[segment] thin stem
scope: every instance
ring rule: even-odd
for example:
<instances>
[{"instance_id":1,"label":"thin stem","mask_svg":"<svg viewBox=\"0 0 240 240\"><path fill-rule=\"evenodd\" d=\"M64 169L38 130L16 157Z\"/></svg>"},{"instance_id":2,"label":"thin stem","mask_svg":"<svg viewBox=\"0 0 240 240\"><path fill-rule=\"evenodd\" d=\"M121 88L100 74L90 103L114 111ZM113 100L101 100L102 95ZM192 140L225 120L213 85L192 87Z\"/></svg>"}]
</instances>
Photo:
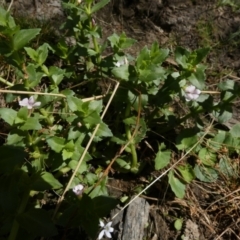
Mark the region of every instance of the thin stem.
<instances>
[{"instance_id":1,"label":"thin stem","mask_svg":"<svg viewBox=\"0 0 240 240\"><path fill-rule=\"evenodd\" d=\"M21 94L32 95L30 94L35 95L42 95L53 96L65 98L68 97L63 94L49 93L36 92L26 91L9 90L6 90L0 89L0 92L5 93ZM106 95L98 95L100 96L88 97L90 98L80 99L84 102L88 102L89 101L103 98Z\"/></svg>"},{"instance_id":2,"label":"thin stem","mask_svg":"<svg viewBox=\"0 0 240 240\"><path fill-rule=\"evenodd\" d=\"M1 82L5 84L10 87L14 86L15 85L6 80L1 77L0 78L0 82Z\"/></svg>"},{"instance_id":3,"label":"thin stem","mask_svg":"<svg viewBox=\"0 0 240 240\"><path fill-rule=\"evenodd\" d=\"M138 160L135 146L134 142L134 138L133 140L132 137L131 130L129 125L125 124L125 130L127 138L130 142L131 139L131 143L129 145L131 150L132 158L131 170L134 172L138 172L137 171ZM128 102L127 105L125 113L125 116L126 118L130 116L131 104L132 103Z\"/></svg>"}]
</instances>

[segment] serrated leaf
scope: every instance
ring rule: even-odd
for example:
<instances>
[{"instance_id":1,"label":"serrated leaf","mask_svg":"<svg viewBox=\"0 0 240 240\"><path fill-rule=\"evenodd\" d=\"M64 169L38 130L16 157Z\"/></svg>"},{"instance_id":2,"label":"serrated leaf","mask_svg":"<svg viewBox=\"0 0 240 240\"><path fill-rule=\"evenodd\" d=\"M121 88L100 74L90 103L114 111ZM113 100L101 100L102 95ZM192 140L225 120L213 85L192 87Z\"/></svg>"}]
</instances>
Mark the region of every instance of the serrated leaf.
<instances>
[{"instance_id":1,"label":"serrated leaf","mask_svg":"<svg viewBox=\"0 0 240 240\"><path fill-rule=\"evenodd\" d=\"M46 212L45 210L41 209L31 209L26 212L17 216L17 219L21 227L28 231L28 232L32 233L36 236L41 237L49 237L53 236L57 234L57 230L54 225L51 219L51 215Z\"/></svg>"},{"instance_id":2,"label":"serrated leaf","mask_svg":"<svg viewBox=\"0 0 240 240\"><path fill-rule=\"evenodd\" d=\"M8 108L0 108L0 117L6 122L10 125L13 125L15 119L17 115L17 112L15 110Z\"/></svg>"},{"instance_id":3,"label":"serrated leaf","mask_svg":"<svg viewBox=\"0 0 240 240\"><path fill-rule=\"evenodd\" d=\"M14 35L13 39L12 46L14 50L15 51L16 51L22 48L34 38L35 38L36 34L37 36L41 30L40 28L38 29L24 29L20 30Z\"/></svg>"},{"instance_id":4,"label":"serrated leaf","mask_svg":"<svg viewBox=\"0 0 240 240\"><path fill-rule=\"evenodd\" d=\"M185 192L185 184L182 183L179 179L174 176L174 172L171 170L168 174L168 181L170 185L172 190L178 198L184 198Z\"/></svg>"},{"instance_id":5,"label":"serrated leaf","mask_svg":"<svg viewBox=\"0 0 240 240\"><path fill-rule=\"evenodd\" d=\"M62 148L63 149L65 145L65 139L63 138L58 137L54 136L52 137L51 137L46 140L48 144L51 149L58 153L61 152Z\"/></svg>"}]
</instances>

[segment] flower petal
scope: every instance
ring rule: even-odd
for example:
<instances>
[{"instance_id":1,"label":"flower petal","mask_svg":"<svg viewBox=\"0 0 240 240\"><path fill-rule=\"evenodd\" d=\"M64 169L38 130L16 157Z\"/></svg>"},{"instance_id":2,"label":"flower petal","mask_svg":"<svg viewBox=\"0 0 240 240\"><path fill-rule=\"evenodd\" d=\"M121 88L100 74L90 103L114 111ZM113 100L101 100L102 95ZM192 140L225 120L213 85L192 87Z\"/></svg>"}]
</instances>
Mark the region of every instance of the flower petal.
<instances>
[{"instance_id":1,"label":"flower petal","mask_svg":"<svg viewBox=\"0 0 240 240\"><path fill-rule=\"evenodd\" d=\"M103 236L105 232L105 230L103 230L99 233L98 238L99 240L102 239Z\"/></svg>"},{"instance_id":2,"label":"flower petal","mask_svg":"<svg viewBox=\"0 0 240 240\"><path fill-rule=\"evenodd\" d=\"M105 230L105 233L106 237L111 238L112 237L110 233L111 232L109 232Z\"/></svg>"},{"instance_id":3,"label":"flower petal","mask_svg":"<svg viewBox=\"0 0 240 240\"><path fill-rule=\"evenodd\" d=\"M33 105L33 107L37 107L41 105L41 102L35 102Z\"/></svg>"},{"instance_id":4,"label":"flower petal","mask_svg":"<svg viewBox=\"0 0 240 240\"><path fill-rule=\"evenodd\" d=\"M19 100L19 105L22 106L28 106L28 98L26 98L22 99L20 102Z\"/></svg>"},{"instance_id":5,"label":"flower petal","mask_svg":"<svg viewBox=\"0 0 240 240\"><path fill-rule=\"evenodd\" d=\"M193 93L191 92L195 91L196 87L192 85L189 86L188 85L185 89L185 92L189 93Z\"/></svg>"},{"instance_id":6,"label":"flower petal","mask_svg":"<svg viewBox=\"0 0 240 240\"><path fill-rule=\"evenodd\" d=\"M35 101L34 97L32 96L31 96L28 101L28 102L30 105L34 105Z\"/></svg>"},{"instance_id":7,"label":"flower petal","mask_svg":"<svg viewBox=\"0 0 240 240\"><path fill-rule=\"evenodd\" d=\"M107 223L105 227L106 228L110 228L112 224L112 221L111 221Z\"/></svg>"},{"instance_id":8,"label":"flower petal","mask_svg":"<svg viewBox=\"0 0 240 240\"><path fill-rule=\"evenodd\" d=\"M101 220L100 219L100 224L99 225L103 228L105 225L103 221Z\"/></svg>"}]
</instances>

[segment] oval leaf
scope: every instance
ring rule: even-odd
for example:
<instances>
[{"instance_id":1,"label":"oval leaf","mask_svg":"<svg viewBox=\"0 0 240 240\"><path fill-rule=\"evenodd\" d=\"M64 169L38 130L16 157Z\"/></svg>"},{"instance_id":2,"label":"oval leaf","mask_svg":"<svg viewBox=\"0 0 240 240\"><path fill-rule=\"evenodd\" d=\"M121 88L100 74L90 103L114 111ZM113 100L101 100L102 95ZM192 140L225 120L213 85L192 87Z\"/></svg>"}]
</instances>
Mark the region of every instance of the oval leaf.
<instances>
[{"instance_id":1,"label":"oval leaf","mask_svg":"<svg viewBox=\"0 0 240 240\"><path fill-rule=\"evenodd\" d=\"M185 184L182 183L179 179L175 177L173 171L170 171L168 175L169 181L169 183L173 192L175 193L176 197L181 198L183 198L185 194Z\"/></svg>"}]
</instances>

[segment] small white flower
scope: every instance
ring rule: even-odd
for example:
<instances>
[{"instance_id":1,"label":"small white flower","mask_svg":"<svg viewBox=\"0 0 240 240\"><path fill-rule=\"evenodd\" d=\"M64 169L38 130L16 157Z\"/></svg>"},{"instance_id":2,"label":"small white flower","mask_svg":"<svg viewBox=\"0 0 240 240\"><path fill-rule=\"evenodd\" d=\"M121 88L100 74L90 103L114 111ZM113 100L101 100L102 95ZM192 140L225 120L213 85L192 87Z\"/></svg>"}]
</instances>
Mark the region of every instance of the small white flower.
<instances>
[{"instance_id":1,"label":"small white flower","mask_svg":"<svg viewBox=\"0 0 240 240\"><path fill-rule=\"evenodd\" d=\"M116 63L113 64L117 67L123 66L122 65L128 64L128 61L126 57L123 57L125 58L121 60Z\"/></svg>"},{"instance_id":2,"label":"small white flower","mask_svg":"<svg viewBox=\"0 0 240 240\"><path fill-rule=\"evenodd\" d=\"M35 100L33 96L32 95L29 99L27 98L22 99L24 100L19 101L19 105L25 107L29 108L27 109L33 109L31 108L37 107L41 105L41 102L35 102Z\"/></svg>"},{"instance_id":3,"label":"small white flower","mask_svg":"<svg viewBox=\"0 0 240 240\"><path fill-rule=\"evenodd\" d=\"M81 184L79 184L75 186L72 190L75 194L76 195L78 196L82 194L83 192L84 186Z\"/></svg>"},{"instance_id":4,"label":"small white flower","mask_svg":"<svg viewBox=\"0 0 240 240\"><path fill-rule=\"evenodd\" d=\"M188 86L185 88L185 95L186 101L196 100L199 96L201 93L201 91L194 86L192 85Z\"/></svg>"},{"instance_id":5,"label":"small white flower","mask_svg":"<svg viewBox=\"0 0 240 240\"><path fill-rule=\"evenodd\" d=\"M103 221L100 220L100 224L99 224L103 230L99 233L98 238L99 240L102 239L102 238L104 235L108 238L112 238L111 233L112 232L114 231L114 228L111 227L112 223L113 222L110 222L105 225L103 222Z\"/></svg>"}]
</instances>

